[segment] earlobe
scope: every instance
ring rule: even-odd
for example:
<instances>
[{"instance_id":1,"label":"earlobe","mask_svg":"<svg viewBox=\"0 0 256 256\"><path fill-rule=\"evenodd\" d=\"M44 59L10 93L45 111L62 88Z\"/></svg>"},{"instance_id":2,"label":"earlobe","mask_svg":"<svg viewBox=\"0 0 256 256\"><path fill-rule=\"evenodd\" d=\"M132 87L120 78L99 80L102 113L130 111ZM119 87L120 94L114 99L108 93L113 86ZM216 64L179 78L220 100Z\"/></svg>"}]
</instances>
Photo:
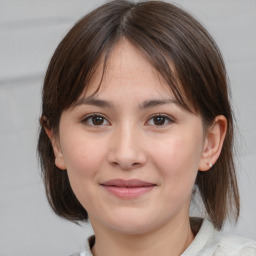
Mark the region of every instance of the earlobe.
<instances>
[{"instance_id":1,"label":"earlobe","mask_svg":"<svg viewBox=\"0 0 256 256\"><path fill-rule=\"evenodd\" d=\"M64 160L63 155L60 148L59 142L58 142L56 137L53 134L52 130L46 127L44 127L44 129L48 137L51 142L53 149L55 157L55 164L59 169L64 170L66 169L66 166Z\"/></svg>"},{"instance_id":2,"label":"earlobe","mask_svg":"<svg viewBox=\"0 0 256 256\"><path fill-rule=\"evenodd\" d=\"M207 133L205 138L205 142L198 169L200 171L207 171L211 169L214 164L217 160L221 152L225 137L227 129L227 120L225 116L221 115L215 117L213 124L208 128Z\"/></svg>"},{"instance_id":3,"label":"earlobe","mask_svg":"<svg viewBox=\"0 0 256 256\"><path fill-rule=\"evenodd\" d=\"M62 153L61 155L60 153L57 157L55 154L55 164L58 168L62 170L66 170L66 167Z\"/></svg>"}]
</instances>

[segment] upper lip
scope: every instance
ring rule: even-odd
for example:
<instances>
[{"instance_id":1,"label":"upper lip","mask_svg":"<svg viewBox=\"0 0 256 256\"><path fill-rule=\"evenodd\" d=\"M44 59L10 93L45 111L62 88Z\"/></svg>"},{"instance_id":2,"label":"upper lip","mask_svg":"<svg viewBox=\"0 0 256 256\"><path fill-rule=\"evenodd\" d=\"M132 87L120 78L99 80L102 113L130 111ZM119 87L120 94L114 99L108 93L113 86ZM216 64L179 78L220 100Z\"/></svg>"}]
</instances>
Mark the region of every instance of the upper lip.
<instances>
[{"instance_id":1,"label":"upper lip","mask_svg":"<svg viewBox=\"0 0 256 256\"><path fill-rule=\"evenodd\" d=\"M101 185L106 186L124 187L143 187L156 186L156 184L140 180L136 179L125 180L121 179L112 179L114 180L109 180L105 182L101 183Z\"/></svg>"}]
</instances>

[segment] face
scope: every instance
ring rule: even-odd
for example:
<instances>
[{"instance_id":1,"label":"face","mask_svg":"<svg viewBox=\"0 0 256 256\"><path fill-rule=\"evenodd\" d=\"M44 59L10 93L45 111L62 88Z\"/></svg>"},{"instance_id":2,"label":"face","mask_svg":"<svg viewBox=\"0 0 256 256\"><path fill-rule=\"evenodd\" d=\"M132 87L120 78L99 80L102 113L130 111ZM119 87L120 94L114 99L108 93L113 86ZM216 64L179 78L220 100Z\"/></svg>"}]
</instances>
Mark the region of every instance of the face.
<instances>
[{"instance_id":1,"label":"face","mask_svg":"<svg viewBox=\"0 0 256 256\"><path fill-rule=\"evenodd\" d=\"M80 98L75 106L63 112L60 119L59 134L55 144L56 164L59 168L67 170L71 186L77 198L87 211L93 227L97 230L106 229L133 234L151 231L165 225L177 223L188 219L189 206L191 194L205 145L204 133L201 117L191 113L182 108L175 99L168 85L158 74L142 53L128 42L124 40L117 44L110 57L99 93L93 98L89 98L98 87L102 73L101 65L97 70L86 91Z\"/></svg>"}]
</instances>

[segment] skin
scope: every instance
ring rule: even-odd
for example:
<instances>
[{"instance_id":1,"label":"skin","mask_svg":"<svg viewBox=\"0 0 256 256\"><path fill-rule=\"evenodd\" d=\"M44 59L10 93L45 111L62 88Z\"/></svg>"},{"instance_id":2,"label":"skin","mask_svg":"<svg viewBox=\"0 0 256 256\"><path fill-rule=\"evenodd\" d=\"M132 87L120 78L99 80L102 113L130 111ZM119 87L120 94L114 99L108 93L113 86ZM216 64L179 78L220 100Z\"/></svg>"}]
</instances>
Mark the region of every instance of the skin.
<instances>
[{"instance_id":1,"label":"skin","mask_svg":"<svg viewBox=\"0 0 256 256\"><path fill-rule=\"evenodd\" d=\"M204 130L201 117L185 110L176 101L169 87L164 80L160 77L144 55L126 40L121 40L116 46L110 57L100 90L95 99L102 101L91 102L87 99L98 87L102 72L102 65L99 66L87 89L74 107L63 112L60 119L59 134L54 137L50 130L46 131L52 142L56 158L55 163L59 168L67 171L71 186L77 198L87 211L96 236L96 242L92 250L93 254L98 256L111 255L174 255L180 255L189 245L193 241L194 235L191 230L189 219L189 207L191 194L198 170L203 171L209 170L209 163L214 164L220 153L226 130L226 119L222 116L216 117L212 126ZM124 180L137 179L154 184L153 189L135 198L120 198L106 190L101 184L112 179L120 179Z\"/></svg>"}]
</instances>

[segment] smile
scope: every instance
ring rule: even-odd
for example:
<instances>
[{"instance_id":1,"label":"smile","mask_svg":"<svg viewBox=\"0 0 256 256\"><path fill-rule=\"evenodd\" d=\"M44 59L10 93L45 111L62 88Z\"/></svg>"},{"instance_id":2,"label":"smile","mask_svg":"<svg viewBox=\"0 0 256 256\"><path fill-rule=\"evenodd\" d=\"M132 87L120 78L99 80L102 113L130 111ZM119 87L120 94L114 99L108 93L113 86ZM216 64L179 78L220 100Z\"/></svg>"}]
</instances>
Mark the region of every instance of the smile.
<instances>
[{"instance_id":1,"label":"smile","mask_svg":"<svg viewBox=\"0 0 256 256\"><path fill-rule=\"evenodd\" d=\"M100 185L110 193L120 198L125 199L131 199L139 197L148 192L152 190L156 185L156 184L134 179L130 180L114 179L116 180L110 180L101 184Z\"/></svg>"}]
</instances>

